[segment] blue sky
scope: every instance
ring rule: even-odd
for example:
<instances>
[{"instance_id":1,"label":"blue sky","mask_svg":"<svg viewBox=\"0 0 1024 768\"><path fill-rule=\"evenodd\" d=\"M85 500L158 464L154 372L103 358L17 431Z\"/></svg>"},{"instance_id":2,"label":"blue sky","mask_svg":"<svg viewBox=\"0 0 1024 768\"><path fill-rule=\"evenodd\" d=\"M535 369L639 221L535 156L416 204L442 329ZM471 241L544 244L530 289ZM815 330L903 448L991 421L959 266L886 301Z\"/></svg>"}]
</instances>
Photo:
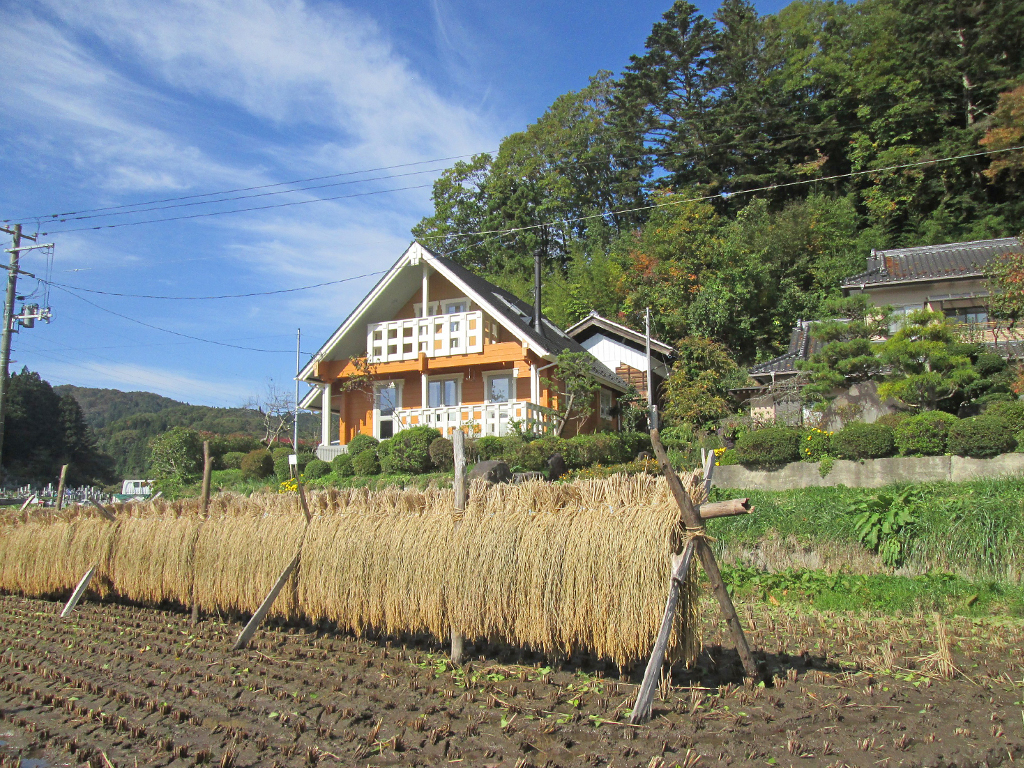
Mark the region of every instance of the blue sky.
<instances>
[{"instance_id":1,"label":"blue sky","mask_svg":"<svg viewBox=\"0 0 1024 768\"><path fill-rule=\"evenodd\" d=\"M245 0L52 0L3 3L6 30L0 41L4 85L0 95L0 217L51 233L43 240L56 243L51 265L40 251L25 253L22 268L68 286L112 293L188 296L259 292L355 277L385 269L406 249L410 228L430 210L429 184L448 163L431 163L323 180L354 183L230 203L58 222L39 217L411 163L496 149L501 137L529 125L559 94L582 87L598 69L620 70L640 50L651 26L671 4L667 1L573 3L418 0L403 3ZM377 279L365 277L317 290L246 299L169 301L50 290L53 321L15 336L12 371L27 365L52 383L151 391L193 403L235 406L264 390L269 380L291 391L295 365L295 329L302 327L304 352L311 355ZM401 188L418 188L253 212L66 233L68 229ZM23 278L18 294L39 296L37 281ZM777 11L783 2L758 2L762 14ZM705 13L712 14L718 3L702 3Z\"/></svg>"}]
</instances>

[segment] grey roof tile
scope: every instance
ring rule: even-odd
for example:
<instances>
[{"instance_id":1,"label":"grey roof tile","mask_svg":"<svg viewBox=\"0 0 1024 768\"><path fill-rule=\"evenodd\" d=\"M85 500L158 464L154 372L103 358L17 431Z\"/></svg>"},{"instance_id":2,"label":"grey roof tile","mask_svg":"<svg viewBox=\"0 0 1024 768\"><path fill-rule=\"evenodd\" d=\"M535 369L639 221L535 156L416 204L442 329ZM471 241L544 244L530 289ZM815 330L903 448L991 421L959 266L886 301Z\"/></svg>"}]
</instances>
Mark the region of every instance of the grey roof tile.
<instances>
[{"instance_id":1,"label":"grey roof tile","mask_svg":"<svg viewBox=\"0 0 1024 768\"><path fill-rule=\"evenodd\" d=\"M1018 237L1005 238L875 251L869 261L869 269L863 273L844 279L841 284L845 288L863 285L895 284L915 281L984 276L988 264L995 256L1021 250L1022 246Z\"/></svg>"}]
</instances>

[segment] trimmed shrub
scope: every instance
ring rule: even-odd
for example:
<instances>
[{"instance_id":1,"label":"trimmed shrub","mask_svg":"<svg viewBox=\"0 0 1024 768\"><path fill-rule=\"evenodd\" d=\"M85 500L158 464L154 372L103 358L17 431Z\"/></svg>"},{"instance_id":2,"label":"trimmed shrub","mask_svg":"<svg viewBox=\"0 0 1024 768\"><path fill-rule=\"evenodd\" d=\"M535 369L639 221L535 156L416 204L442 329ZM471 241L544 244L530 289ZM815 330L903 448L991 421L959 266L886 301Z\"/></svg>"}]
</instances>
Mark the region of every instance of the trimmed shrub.
<instances>
[{"instance_id":1,"label":"trimmed shrub","mask_svg":"<svg viewBox=\"0 0 1024 768\"><path fill-rule=\"evenodd\" d=\"M331 471L339 477L348 477L354 475L353 463L352 456L347 454L340 454L331 461Z\"/></svg>"},{"instance_id":2,"label":"trimmed shrub","mask_svg":"<svg viewBox=\"0 0 1024 768\"><path fill-rule=\"evenodd\" d=\"M1024 402L1016 401L1007 401L1005 402L995 402L989 405L984 411L982 415L989 417L996 417L1005 419L1008 423L1013 433L1024 431Z\"/></svg>"},{"instance_id":3,"label":"trimmed shrub","mask_svg":"<svg viewBox=\"0 0 1024 768\"><path fill-rule=\"evenodd\" d=\"M421 474L431 470L430 444L442 434L432 427L420 426L400 431L396 436L378 446L378 455L382 472L389 474L407 473L412 474Z\"/></svg>"},{"instance_id":4,"label":"trimmed shrub","mask_svg":"<svg viewBox=\"0 0 1024 768\"><path fill-rule=\"evenodd\" d=\"M1004 370L1007 365L1007 361L1000 355L996 353L987 352L979 354L974 364L975 370L983 377L989 377Z\"/></svg>"},{"instance_id":5,"label":"trimmed shrub","mask_svg":"<svg viewBox=\"0 0 1024 768\"><path fill-rule=\"evenodd\" d=\"M782 426L772 426L741 434L737 440L735 448L737 460L744 465L761 466L778 466L799 459L800 434L797 430Z\"/></svg>"},{"instance_id":6,"label":"trimmed shrub","mask_svg":"<svg viewBox=\"0 0 1024 768\"><path fill-rule=\"evenodd\" d=\"M273 466L273 470L275 475L281 483L290 478L291 474L289 460L290 453L287 453L274 459Z\"/></svg>"},{"instance_id":7,"label":"trimmed shrub","mask_svg":"<svg viewBox=\"0 0 1024 768\"><path fill-rule=\"evenodd\" d=\"M895 429L895 443L901 456L911 455L926 456L941 455L946 452L947 435L951 426L959 421L957 417L951 414L939 411L930 411L903 420Z\"/></svg>"},{"instance_id":8,"label":"trimmed shrub","mask_svg":"<svg viewBox=\"0 0 1024 768\"><path fill-rule=\"evenodd\" d=\"M894 434L893 429L883 424L858 422L852 422L832 436L832 445L834 453L839 459L856 460L880 458L890 456L895 452Z\"/></svg>"},{"instance_id":9,"label":"trimmed shrub","mask_svg":"<svg viewBox=\"0 0 1024 768\"><path fill-rule=\"evenodd\" d=\"M232 451L224 454L221 458L221 463L224 469L240 469L243 461L247 454L242 452ZM264 454L270 456L264 451L260 451Z\"/></svg>"},{"instance_id":10,"label":"trimmed shrub","mask_svg":"<svg viewBox=\"0 0 1024 768\"><path fill-rule=\"evenodd\" d=\"M950 427L947 438L947 448L951 453L974 458L987 458L1014 450L1017 444L1013 431L1008 421L1004 418L987 414L962 420Z\"/></svg>"},{"instance_id":11,"label":"trimmed shrub","mask_svg":"<svg viewBox=\"0 0 1024 768\"><path fill-rule=\"evenodd\" d=\"M275 463L273 457L264 449L256 449L245 455L240 463L240 467L243 479L250 480L255 480L264 479L271 476L275 470Z\"/></svg>"},{"instance_id":12,"label":"trimmed shrub","mask_svg":"<svg viewBox=\"0 0 1024 768\"><path fill-rule=\"evenodd\" d=\"M495 436L486 436L476 439L476 449L480 460L484 461L489 460L502 459L505 455L508 445L508 439Z\"/></svg>"},{"instance_id":13,"label":"trimmed shrub","mask_svg":"<svg viewBox=\"0 0 1024 768\"><path fill-rule=\"evenodd\" d=\"M371 436L362 434L357 434L348 442L348 455L354 458L358 454L369 448L375 448L379 445L379 441L375 438Z\"/></svg>"},{"instance_id":14,"label":"trimmed shrub","mask_svg":"<svg viewBox=\"0 0 1024 768\"><path fill-rule=\"evenodd\" d=\"M429 444L429 453L430 459L434 466L442 471L451 471L454 466L454 455L453 442L443 437L438 437Z\"/></svg>"},{"instance_id":15,"label":"trimmed shrub","mask_svg":"<svg viewBox=\"0 0 1024 768\"><path fill-rule=\"evenodd\" d=\"M286 446L280 446L271 450L271 455L275 461L282 457L286 457L292 453L291 448Z\"/></svg>"},{"instance_id":16,"label":"trimmed shrub","mask_svg":"<svg viewBox=\"0 0 1024 768\"><path fill-rule=\"evenodd\" d=\"M307 479L317 479L325 476L331 472L331 466L328 462L315 458L306 465L304 474Z\"/></svg>"},{"instance_id":17,"label":"trimmed shrub","mask_svg":"<svg viewBox=\"0 0 1024 768\"><path fill-rule=\"evenodd\" d=\"M623 445L624 450L629 460L634 459L639 453L646 452L651 453L653 450L649 433L641 432L621 432L618 436Z\"/></svg>"},{"instance_id":18,"label":"trimmed shrub","mask_svg":"<svg viewBox=\"0 0 1024 768\"><path fill-rule=\"evenodd\" d=\"M563 441L561 446L555 449L561 451L568 467L572 469L577 469L600 463L606 465L616 464L625 462L632 458L624 443L618 435L610 433L578 435Z\"/></svg>"},{"instance_id":19,"label":"trimmed shrub","mask_svg":"<svg viewBox=\"0 0 1024 768\"><path fill-rule=\"evenodd\" d=\"M376 475L380 473L380 465L378 461L376 453L372 450L364 450L350 460L354 474L362 476Z\"/></svg>"},{"instance_id":20,"label":"trimmed shrub","mask_svg":"<svg viewBox=\"0 0 1024 768\"><path fill-rule=\"evenodd\" d=\"M522 443L516 452L514 464L526 471L542 471L547 469L547 462L555 452L561 452L566 459L567 466L569 464L565 446L568 441L564 439L555 437L546 437Z\"/></svg>"},{"instance_id":21,"label":"trimmed shrub","mask_svg":"<svg viewBox=\"0 0 1024 768\"><path fill-rule=\"evenodd\" d=\"M1024 431L1016 433L1015 437L1017 444L1015 451L1019 453L1024 453Z\"/></svg>"},{"instance_id":22,"label":"trimmed shrub","mask_svg":"<svg viewBox=\"0 0 1024 768\"><path fill-rule=\"evenodd\" d=\"M905 411L898 411L890 413L884 414L878 417L875 422L891 428L895 430L901 423L914 416L911 412Z\"/></svg>"}]
</instances>

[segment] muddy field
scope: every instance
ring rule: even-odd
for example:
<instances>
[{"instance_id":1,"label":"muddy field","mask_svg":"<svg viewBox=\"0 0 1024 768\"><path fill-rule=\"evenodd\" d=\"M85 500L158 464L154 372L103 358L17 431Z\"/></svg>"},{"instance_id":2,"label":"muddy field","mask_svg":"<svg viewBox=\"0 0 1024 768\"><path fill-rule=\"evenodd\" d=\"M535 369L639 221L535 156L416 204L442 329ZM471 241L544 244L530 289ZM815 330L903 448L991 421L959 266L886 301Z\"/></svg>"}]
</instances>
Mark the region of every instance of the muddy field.
<instances>
[{"instance_id":1,"label":"muddy field","mask_svg":"<svg viewBox=\"0 0 1024 768\"><path fill-rule=\"evenodd\" d=\"M469 645L471 662L452 670L440 645L429 639L356 637L311 627L266 627L247 652L228 651L242 625L207 616L193 629L184 613L87 602L68 620L60 620L58 603L0 595L0 765L185 766L340 765L637 766L644 768L708 765L995 766L1024 760L1024 625L1021 621L946 619L939 626L932 615L896 618L798 612L764 604L738 606L767 677L767 685L744 679L711 605L704 611L706 647L696 667L664 682L649 726L624 725L643 669L628 673L590 659L554 659L498 645Z\"/></svg>"}]
</instances>

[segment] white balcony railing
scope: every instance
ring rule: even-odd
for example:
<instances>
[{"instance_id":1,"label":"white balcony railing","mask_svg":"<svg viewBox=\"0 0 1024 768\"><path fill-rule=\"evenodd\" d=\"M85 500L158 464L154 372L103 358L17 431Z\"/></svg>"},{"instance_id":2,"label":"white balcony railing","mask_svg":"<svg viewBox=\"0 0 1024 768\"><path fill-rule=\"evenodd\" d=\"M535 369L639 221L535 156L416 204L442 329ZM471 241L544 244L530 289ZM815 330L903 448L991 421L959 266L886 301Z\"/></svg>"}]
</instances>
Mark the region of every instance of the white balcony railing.
<instances>
[{"instance_id":1,"label":"white balcony railing","mask_svg":"<svg viewBox=\"0 0 1024 768\"><path fill-rule=\"evenodd\" d=\"M492 341L493 329L485 328L483 313L479 310L467 312L403 319L368 325L367 354L370 363L380 363L416 360L421 352L428 357L433 357L482 352L485 340Z\"/></svg>"},{"instance_id":2,"label":"white balcony railing","mask_svg":"<svg viewBox=\"0 0 1024 768\"><path fill-rule=\"evenodd\" d=\"M437 429L447 438L457 429L464 428L473 436L502 436L508 433L510 420L520 422L522 430L541 435L550 428L552 421L550 411L538 407L530 403L513 401L504 403L470 404L448 407L399 409L395 413L398 430L419 426L429 426Z\"/></svg>"}]
</instances>

